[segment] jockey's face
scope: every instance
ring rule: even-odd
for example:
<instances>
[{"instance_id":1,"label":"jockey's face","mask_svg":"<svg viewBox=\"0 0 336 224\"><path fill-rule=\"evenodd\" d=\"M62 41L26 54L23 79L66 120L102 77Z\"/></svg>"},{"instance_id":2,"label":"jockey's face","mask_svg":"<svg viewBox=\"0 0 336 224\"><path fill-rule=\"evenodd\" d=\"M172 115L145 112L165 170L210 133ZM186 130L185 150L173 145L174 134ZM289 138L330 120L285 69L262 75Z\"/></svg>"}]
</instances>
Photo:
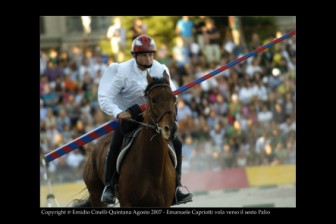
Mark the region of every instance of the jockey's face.
<instances>
[{"instance_id":1,"label":"jockey's face","mask_svg":"<svg viewBox=\"0 0 336 224\"><path fill-rule=\"evenodd\" d=\"M135 57L137 61L138 65L151 66L153 62L154 54L155 53L138 53Z\"/></svg>"}]
</instances>

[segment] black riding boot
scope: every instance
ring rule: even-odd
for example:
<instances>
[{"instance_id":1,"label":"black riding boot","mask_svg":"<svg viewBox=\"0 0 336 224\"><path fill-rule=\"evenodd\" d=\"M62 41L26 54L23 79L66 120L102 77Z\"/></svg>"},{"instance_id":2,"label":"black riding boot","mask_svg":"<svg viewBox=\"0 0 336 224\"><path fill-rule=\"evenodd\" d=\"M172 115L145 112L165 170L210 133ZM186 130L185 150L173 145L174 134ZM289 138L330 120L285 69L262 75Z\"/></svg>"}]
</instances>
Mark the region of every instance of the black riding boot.
<instances>
[{"instance_id":1,"label":"black riding boot","mask_svg":"<svg viewBox=\"0 0 336 224\"><path fill-rule=\"evenodd\" d=\"M172 205L177 205L183 203L191 202L192 200L192 196L194 196L190 193L185 193L181 192L179 188L185 186L182 186L181 181L182 161L182 143L178 137L176 137L173 142L174 147L177 159L176 176L176 189Z\"/></svg>"},{"instance_id":2,"label":"black riding boot","mask_svg":"<svg viewBox=\"0 0 336 224\"><path fill-rule=\"evenodd\" d=\"M102 202L106 204L115 204L116 197L114 189L113 189L115 184L116 184L118 179L118 175L116 171L116 163L119 152L122 145L123 137L119 129L120 128L118 128L113 131L112 142L106 157L105 166L105 187L102 194L101 201Z\"/></svg>"}]
</instances>

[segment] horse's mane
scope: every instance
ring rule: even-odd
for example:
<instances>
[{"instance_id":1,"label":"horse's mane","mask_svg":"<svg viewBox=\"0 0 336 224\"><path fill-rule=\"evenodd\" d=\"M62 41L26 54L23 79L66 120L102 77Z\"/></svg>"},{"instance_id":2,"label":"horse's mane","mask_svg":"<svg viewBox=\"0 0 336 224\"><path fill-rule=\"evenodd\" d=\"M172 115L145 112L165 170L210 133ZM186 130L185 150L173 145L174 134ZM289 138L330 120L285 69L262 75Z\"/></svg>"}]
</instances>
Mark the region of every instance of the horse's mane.
<instances>
[{"instance_id":1,"label":"horse's mane","mask_svg":"<svg viewBox=\"0 0 336 224\"><path fill-rule=\"evenodd\" d=\"M145 96L149 95L147 94L148 92L151 88L153 86L157 84L169 84L167 85L171 84L163 77L162 78L156 77L152 77L153 82L152 80L151 84L150 82L144 91Z\"/></svg>"}]
</instances>

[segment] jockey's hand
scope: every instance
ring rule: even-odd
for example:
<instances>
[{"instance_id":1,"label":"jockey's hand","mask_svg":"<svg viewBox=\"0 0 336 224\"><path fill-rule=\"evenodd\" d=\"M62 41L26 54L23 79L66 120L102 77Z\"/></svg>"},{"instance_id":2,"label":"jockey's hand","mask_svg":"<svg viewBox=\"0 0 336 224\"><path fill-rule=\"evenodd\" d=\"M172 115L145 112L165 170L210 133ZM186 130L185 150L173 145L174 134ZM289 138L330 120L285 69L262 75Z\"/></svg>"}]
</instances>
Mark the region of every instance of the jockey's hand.
<instances>
[{"instance_id":1,"label":"jockey's hand","mask_svg":"<svg viewBox=\"0 0 336 224\"><path fill-rule=\"evenodd\" d=\"M124 119L131 119L132 117L130 113L126 111L122 112L117 115L117 118Z\"/></svg>"}]
</instances>

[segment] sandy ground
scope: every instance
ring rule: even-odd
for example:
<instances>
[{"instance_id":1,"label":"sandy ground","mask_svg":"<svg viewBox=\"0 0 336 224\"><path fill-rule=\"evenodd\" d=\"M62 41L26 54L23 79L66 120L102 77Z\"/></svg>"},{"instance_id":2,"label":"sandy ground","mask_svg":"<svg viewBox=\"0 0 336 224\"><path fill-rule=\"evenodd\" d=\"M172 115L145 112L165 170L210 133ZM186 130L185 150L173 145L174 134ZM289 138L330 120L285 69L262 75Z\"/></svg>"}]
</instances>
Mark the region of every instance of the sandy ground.
<instances>
[{"instance_id":1,"label":"sandy ground","mask_svg":"<svg viewBox=\"0 0 336 224\"><path fill-rule=\"evenodd\" d=\"M193 202L177 206L180 207L245 207L296 207L296 189L295 185L284 185L282 186L275 186L254 188L250 188L242 189L235 191L224 190L208 192L203 194L195 195L193 199Z\"/></svg>"},{"instance_id":2,"label":"sandy ground","mask_svg":"<svg viewBox=\"0 0 336 224\"><path fill-rule=\"evenodd\" d=\"M230 207L283 207L296 207L296 185L286 185L274 186L246 188L242 189L228 190L219 190L207 192L194 192L193 202L176 206L173 207L221 207L225 208ZM84 182L75 182L77 183L57 184L53 184L50 190L46 184L40 187L40 207L69 207L72 200L81 198L85 196L86 190L82 191L85 187ZM54 196L54 201L51 197L48 201L47 196L49 193Z\"/></svg>"}]
</instances>

